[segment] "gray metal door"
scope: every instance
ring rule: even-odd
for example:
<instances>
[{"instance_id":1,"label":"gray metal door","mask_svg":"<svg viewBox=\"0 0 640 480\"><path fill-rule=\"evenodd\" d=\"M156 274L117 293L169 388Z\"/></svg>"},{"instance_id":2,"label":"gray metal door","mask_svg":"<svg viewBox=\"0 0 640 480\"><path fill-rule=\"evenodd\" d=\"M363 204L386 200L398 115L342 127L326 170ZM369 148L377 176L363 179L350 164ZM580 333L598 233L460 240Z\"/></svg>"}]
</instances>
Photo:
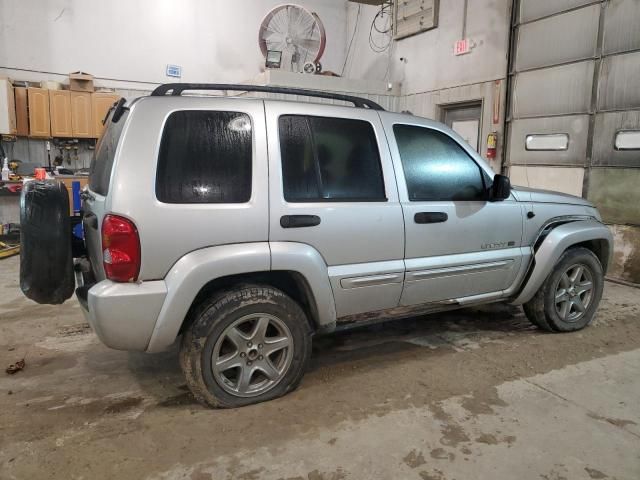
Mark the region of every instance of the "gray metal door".
<instances>
[{"instance_id":1,"label":"gray metal door","mask_svg":"<svg viewBox=\"0 0 640 480\"><path fill-rule=\"evenodd\" d=\"M295 242L313 247L325 261L335 300L338 317L396 307L399 302L404 274L404 232L402 211L399 203L393 168L379 116L374 110L273 101L265 101L269 154L270 216L269 242Z\"/></svg>"},{"instance_id":2,"label":"gray metal door","mask_svg":"<svg viewBox=\"0 0 640 480\"><path fill-rule=\"evenodd\" d=\"M472 148L477 152L479 151L479 137L481 129L482 102L475 102L471 104L467 103L459 105L449 105L441 106L442 112L442 121L467 141Z\"/></svg>"},{"instance_id":3,"label":"gray metal door","mask_svg":"<svg viewBox=\"0 0 640 480\"><path fill-rule=\"evenodd\" d=\"M640 90L637 85L640 73L640 2L636 0L559 0L553 1L517 0L514 6L508 101L508 144L506 160L513 183L558 190L587 197L596 203L605 219L613 223L640 224L640 192L636 187L640 182Z\"/></svg>"},{"instance_id":4,"label":"gray metal door","mask_svg":"<svg viewBox=\"0 0 640 480\"><path fill-rule=\"evenodd\" d=\"M484 295L498 296L513 285L523 265L523 257L529 254L521 248L523 207L512 198L494 203L485 201L480 191L483 187L483 175L488 182L488 172L480 168L477 154L435 123L415 118L408 123L406 117L385 115L384 125L394 162L405 225L405 284L400 303L405 306Z\"/></svg>"}]
</instances>

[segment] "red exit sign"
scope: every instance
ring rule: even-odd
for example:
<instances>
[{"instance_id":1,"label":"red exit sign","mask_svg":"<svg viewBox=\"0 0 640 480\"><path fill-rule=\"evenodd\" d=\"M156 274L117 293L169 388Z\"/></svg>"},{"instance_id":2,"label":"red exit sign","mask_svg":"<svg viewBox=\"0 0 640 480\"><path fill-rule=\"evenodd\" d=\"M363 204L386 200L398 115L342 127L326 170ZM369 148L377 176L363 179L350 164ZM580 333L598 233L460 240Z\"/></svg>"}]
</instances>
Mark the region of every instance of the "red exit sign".
<instances>
[{"instance_id":1,"label":"red exit sign","mask_svg":"<svg viewBox=\"0 0 640 480\"><path fill-rule=\"evenodd\" d=\"M462 40L457 40L454 45L454 55L461 55L469 53L471 50L471 43L469 39L460 39Z\"/></svg>"}]
</instances>

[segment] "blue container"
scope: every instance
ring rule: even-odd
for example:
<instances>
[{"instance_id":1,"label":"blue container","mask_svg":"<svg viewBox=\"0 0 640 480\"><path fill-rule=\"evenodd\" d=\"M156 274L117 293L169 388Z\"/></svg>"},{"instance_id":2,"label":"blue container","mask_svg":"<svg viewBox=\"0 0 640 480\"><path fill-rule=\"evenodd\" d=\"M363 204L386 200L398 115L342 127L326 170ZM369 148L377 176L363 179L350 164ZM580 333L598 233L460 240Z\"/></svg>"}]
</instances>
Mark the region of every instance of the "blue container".
<instances>
[{"instance_id":1,"label":"blue container","mask_svg":"<svg viewBox=\"0 0 640 480\"><path fill-rule=\"evenodd\" d=\"M80 212L81 207L80 186L80 181L72 181L72 190L73 208L74 214L79 214Z\"/></svg>"}]
</instances>

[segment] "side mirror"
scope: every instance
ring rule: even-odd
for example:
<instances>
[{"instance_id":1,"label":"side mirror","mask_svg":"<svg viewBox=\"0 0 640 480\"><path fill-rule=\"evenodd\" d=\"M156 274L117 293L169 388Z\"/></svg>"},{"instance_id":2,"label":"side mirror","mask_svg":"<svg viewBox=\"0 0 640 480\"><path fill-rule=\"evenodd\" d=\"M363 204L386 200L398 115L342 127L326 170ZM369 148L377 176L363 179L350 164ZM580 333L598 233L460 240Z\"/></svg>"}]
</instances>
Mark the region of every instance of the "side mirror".
<instances>
[{"instance_id":1,"label":"side mirror","mask_svg":"<svg viewBox=\"0 0 640 480\"><path fill-rule=\"evenodd\" d=\"M501 201L506 199L510 197L511 187L509 177L500 174L496 174L494 178L493 183L490 189L489 201Z\"/></svg>"}]
</instances>

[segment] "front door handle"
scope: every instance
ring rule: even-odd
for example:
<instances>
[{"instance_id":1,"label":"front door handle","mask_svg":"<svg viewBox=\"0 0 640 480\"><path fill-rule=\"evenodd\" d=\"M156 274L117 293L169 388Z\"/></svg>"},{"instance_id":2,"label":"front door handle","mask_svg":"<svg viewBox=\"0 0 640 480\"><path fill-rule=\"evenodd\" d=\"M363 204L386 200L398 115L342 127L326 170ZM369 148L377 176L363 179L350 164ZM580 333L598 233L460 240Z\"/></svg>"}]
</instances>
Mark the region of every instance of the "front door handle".
<instances>
[{"instance_id":1,"label":"front door handle","mask_svg":"<svg viewBox=\"0 0 640 480\"><path fill-rule=\"evenodd\" d=\"M419 212L415 214L414 219L415 223L419 224L436 223L441 223L447 221L448 217L447 213L443 212Z\"/></svg>"},{"instance_id":2,"label":"front door handle","mask_svg":"<svg viewBox=\"0 0 640 480\"><path fill-rule=\"evenodd\" d=\"M295 228L310 227L319 225L321 221L320 217L315 215L285 215L280 218L280 224L282 228Z\"/></svg>"}]
</instances>

